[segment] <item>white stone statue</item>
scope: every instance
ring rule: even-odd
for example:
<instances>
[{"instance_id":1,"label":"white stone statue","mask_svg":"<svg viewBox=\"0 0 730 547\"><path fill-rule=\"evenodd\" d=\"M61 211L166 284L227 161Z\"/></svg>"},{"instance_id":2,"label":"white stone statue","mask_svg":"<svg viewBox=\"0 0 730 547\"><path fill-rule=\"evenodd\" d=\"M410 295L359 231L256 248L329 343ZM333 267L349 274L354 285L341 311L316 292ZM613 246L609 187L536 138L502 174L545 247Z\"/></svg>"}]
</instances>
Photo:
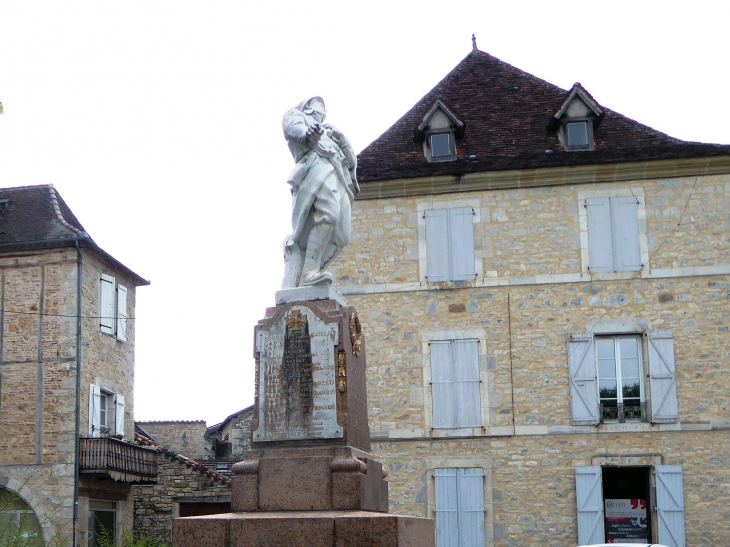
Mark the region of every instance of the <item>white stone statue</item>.
<instances>
[{"instance_id":1,"label":"white stone statue","mask_svg":"<svg viewBox=\"0 0 730 547\"><path fill-rule=\"evenodd\" d=\"M356 178L356 155L344 134L332 125L323 123L326 116L324 101L318 96L304 101L284 114L283 121L283 131L296 164L288 179L292 195L292 232L284 242L285 273L282 289L305 286L331 284L334 280L333 275L325 269L349 242L351 230L351 207L359 188Z\"/></svg>"}]
</instances>

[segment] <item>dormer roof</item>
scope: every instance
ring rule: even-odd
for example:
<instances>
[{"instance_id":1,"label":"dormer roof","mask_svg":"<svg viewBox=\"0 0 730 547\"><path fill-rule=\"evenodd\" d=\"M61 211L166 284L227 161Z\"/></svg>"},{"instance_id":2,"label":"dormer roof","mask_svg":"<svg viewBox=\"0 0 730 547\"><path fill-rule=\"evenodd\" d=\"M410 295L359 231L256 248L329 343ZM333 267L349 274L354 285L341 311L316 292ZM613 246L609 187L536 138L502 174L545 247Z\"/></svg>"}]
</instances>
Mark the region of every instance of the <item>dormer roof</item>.
<instances>
[{"instance_id":1,"label":"dormer roof","mask_svg":"<svg viewBox=\"0 0 730 547\"><path fill-rule=\"evenodd\" d=\"M416 128L415 137L416 142L423 142L430 127L431 121L438 112L442 112L450 121L455 132L456 138L462 138L464 134L465 126L464 122L450 109L449 109L440 98L435 101L433 105L423 118L423 120L420 125Z\"/></svg>"},{"instance_id":2,"label":"dormer roof","mask_svg":"<svg viewBox=\"0 0 730 547\"><path fill-rule=\"evenodd\" d=\"M548 124L548 130L552 131L556 129L563 118L570 117L572 110L582 110L592 118L594 129L599 126L604 116L605 112L593 98L582 86L578 81L573 86L567 93L567 97L557 112L553 116Z\"/></svg>"},{"instance_id":3,"label":"dormer roof","mask_svg":"<svg viewBox=\"0 0 730 547\"><path fill-rule=\"evenodd\" d=\"M450 176L478 172L515 170L582 165L730 155L730 146L688 142L676 139L602 106L581 86L574 86L569 90L562 89L475 48L444 78L395 123L358 155L358 178L364 189L368 182L446 175ZM423 145L413 139L431 110L438 107L438 100L469 129L456 143L454 162L428 162L425 157ZM594 150L582 153L566 152L560 144L558 132L548 130L546 126L557 113L566 112L575 100L584 102L601 126L594 131Z\"/></svg>"}]
</instances>

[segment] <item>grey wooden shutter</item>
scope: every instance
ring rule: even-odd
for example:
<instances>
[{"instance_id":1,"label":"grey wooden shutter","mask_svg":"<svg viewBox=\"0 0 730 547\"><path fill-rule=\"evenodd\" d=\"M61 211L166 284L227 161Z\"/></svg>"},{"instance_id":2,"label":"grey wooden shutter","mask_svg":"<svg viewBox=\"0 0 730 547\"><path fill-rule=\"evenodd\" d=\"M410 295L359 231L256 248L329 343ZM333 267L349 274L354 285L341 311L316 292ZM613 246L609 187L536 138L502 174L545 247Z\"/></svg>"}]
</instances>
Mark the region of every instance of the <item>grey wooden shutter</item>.
<instances>
[{"instance_id":1,"label":"grey wooden shutter","mask_svg":"<svg viewBox=\"0 0 730 547\"><path fill-rule=\"evenodd\" d=\"M90 385L89 406L89 437L97 437L100 435L101 417L101 392L99 386L92 384Z\"/></svg>"},{"instance_id":2,"label":"grey wooden shutter","mask_svg":"<svg viewBox=\"0 0 730 547\"><path fill-rule=\"evenodd\" d=\"M614 267L610 202L609 198L591 198L586 200L588 230L589 256L589 268L591 272L612 272Z\"/></svg>"},{"instance_id":3,"label":"grey wooden shutter","mask_svg":"<svg viewBox=\"0 0 730 547\"><path fill-rule=\"evenodd\" d=\"M124 412L125 408L125 403L124 398L121 394L117 394L115 400L115 433L124 435L125 416Z\"/></svg>"},{"instance_id":4,"label":"grey wooden shutter","mask_svg":"<svg viewBox=\"0 0 730 547\"><path fill-rule=\"evenodd\" d=\"M454 389L455 384L452 370L450 345L450 341L434 341L430 342L431 372L432 402L433 428L454 428L456 423Z\"/></svg>"},{"instance_id":5,"label":"grey wooden shutter","mask_svg":"<svg viewBox=\"0 0 730 547\"><path fill-rule=\"evenodd\" d=\"M615 271L638 271L642 269L639 239L638 208L637 198L632 196L611 198L611 210L613 245Z\"/></svg>"},{"instance_id":6,"label":"grey wooden shutter","mask_svg":"<svg viewBox=\"0 0 730 547\"><path fill-rule=\"evenodd\" d=\"M450 280L449 269L449 252L448 247L449 243L447 210L444 209L440 210L431 210L425 211L426 231L427 282L439 282Z\"/></svg>"},{"instance_id":7,"label":"grey wooden shutter","mask_svg":"<svg viewBox=\"0 0 730 547\"><path fill-rule=\"evenodd\" d=\"M682 472L681 466L667 465L660 465L655 467L656 481L656 499L658 519L657 525L659 542L669 547L685 547L684 510L683 495Z\"/></svg>"},{"instance_id":8,"label":"grey wooden shutter","mask_svg":"<svg viewBox=\"0 0 730 547\"><path fill-rule=\"evenodd\" d=\"M676 391L676 379L673 336L671 333L648 333L648 355L649 361L651 420L654 423L661 423L676 422L678 418L678 409Z\"/></svg>"},{"instance_id":9,"label":"grey wooden shutter","mask_svg":"<svg viewBox=\"0 0 730 547\"><path fill-rule=\"evenodd\" d=\"M451 280L472 280L476 278L475 266L473 210L470 206L463 208L448 209L449 240Z\"/></svg>"},{"instance_id":10,"label":"grey wooden shutter","mask_svg":"<svg viewBox=\"0 0 730 547\"><path fill-rule=\"evenodd\" d=\"M457 497L457 473L456 469L434 469L435 489L435 506L436 528L436 547L453 547L458 545L458 527L459 523Z\"/></svg>"},{"instance_id":11,"label":"grey wooden shutter","mask_svg":"<svg viewBox=\"0 0 730 547\"><path fill-rule=\"evenodd\" d=\"M567 345L571 408L571 422L575 425L593 425L599 423L599 410L595 355L595 344L593 334L575 334L569 336Z\"/></svg>"},{"instance_id":12,"label":"grey wooden shutter","mask_svg":"<svg viewBox=\"0 0 730 547\"><path fill-rule=\"evenodd\" d=\"M596 544L605 542L603 500L601 480L601 468L596 466L576 467L576 494L578 534L578 545L585 545Z\"/></svg>"},{"instance_id":13,"label":"grey wooden shutter","mask_svg":"<svg viewBox=\"0 0 730 547\"><path fill-rule=\"evenodd\" d=\"M455 411L456 417L455 427L478 427L482 425L481 415L480 384L478 347L477 340L456 340L451 343L452 370L454 374L455 384L454 400L456 407Z\"/></svg>"},{"instance_id":14,"label":"grey wooden shutter","mask_svg":"<svg viewBox=\"0 0 730 547\"><path fill-rule=\"evenodd\" d=\"M485 547L485 518L483 469L479 468L459 468L457 472L457 498L459 547Z\"/></svg>"},{"instance_id":15,"label":"grey wooden shutter","mask_svg":"<svg viewBox=\"0 0 730 547\"><path fill-rule=\"evenodd\" d=\"M115 316L114 312L115 306L115 277L104 274L101 274L101 285L99 313L100 317L100 330L107 334L114 334L115 320Z\"/></svg>"},{"instance_id":16,"label":"grey wooden shutter","mask_svg":"<svg viewBox=\"0 0 730 547\"><path fill-rule=\"evenodd\" d=\"M116 335L118 340L123 342L127 340L127 288L121 285L118 285L117 290L117 324Z\"/></svg>"}]
</instances>

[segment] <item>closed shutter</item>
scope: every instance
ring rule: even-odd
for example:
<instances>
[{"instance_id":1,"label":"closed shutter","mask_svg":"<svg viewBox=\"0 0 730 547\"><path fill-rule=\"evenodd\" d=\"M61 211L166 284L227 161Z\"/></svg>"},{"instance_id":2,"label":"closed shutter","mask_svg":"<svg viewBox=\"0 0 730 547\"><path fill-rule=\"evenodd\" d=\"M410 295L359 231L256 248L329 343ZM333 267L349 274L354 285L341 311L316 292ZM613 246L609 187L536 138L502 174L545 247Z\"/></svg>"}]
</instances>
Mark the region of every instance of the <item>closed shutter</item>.
<instances>
[{"instance_id":1,"label":"closed shutter","mask_svg":"<svg viewBox=\"0 0 730 547\"><path fill-rule=\"evenodd\" d=\"M669 547L685 547L684 512L682 474L681 466L660 465L655 467L656 481L656 499L658 519L657 525L659 542Z\"/></svg>"},{"instance_id":2,"label":"closed shutter","mask_svg":"<svg viewBox=\"0 0 730 547\"><path fill-rule=\"evenodd\" d=\"M465 208L448 209L449 240L451 273L451 280L457 281L462 280L472 280L476 278L475 267L473 210L470 206Z\"/></svg>"},{"instance_id":3,"label":"closed shutter","mask_svg":"<svg viewBox=\"0 0 730 547\"><path fill-rule=\"evenodd\" d=\"M451 547L458 544L458 525L457 484L456 469L434 469L435 485L435 505L436 527L436 547Z\"/></svg>"},{"instance_id":4,"label":"closed shutter","mask_svg":"<svg viewBox=\"0 0 730 547\"><path fill-rule=\"evenodd\" d=\"M123 342L127 340L127 289L120 284L117 289L117 332L116 330L117 339Z\"/></svg>"},{"instance_id":5,"label":"closed shutter","mask_svg":"<svg viewBox=\"0 0 730 547\"><path fill-rule=\"evenodd\" d=\"M456 340L451 342L451 350L452 368L456 382L455 387L456 427L478 427L482 425L481 415L480 384L478 345L477 340Z\"/></svg>"},{"instance_id":6,"label":"closed shutter","mask_svg":"<svg viewBox=\"0 0 730 547\"><path fill-rule=\"evenodd\" d=\"M89 437L97 437L100 435L101 415L100 409L101 407L101 391L99 386L91 384L90 386L89 405Z\"/></svg>"},{"instance_id":7,"label":"closed shutter","mask_svg":"<svg viewBox=\"0 0 730 547\"><path fill-rule=\"evenodd\" d=\"M450 341L434 341L430 343L432 398L433 428L454 428L456 422L454 388L454 377L452 373L450 345Z\"/></svg>"},{"instance_id":8,"label":"closed shutter","mask_svg":"<svg viewBox=\"0 0 730 547\"><path fill-rule=\"evenodd\" d=\"M459 547L485 547L484 481L482 468L464 468L457 470L457 496Z\"/></svg>"},{"instance_id":9,"label":"closed shutter","mask_svg":"<svg viewBox=\"0 0 730 547\"><path fill-rule=\"evenodd\" d=\"M578 524L578 545L598 544L605 542L604 535L603 500L601 481L601 468L596 466L576 467L576 497Z\"/></svg>"},{"instance_id":10,"label":"closed shutter","mask_svg":"<svg viewBox=\"0 0 730 547\"><path fill-rule=\"evenodd\" d=\"M100 305L99 311L100 319L100 327L101 331L107 334L114 334L115 320L115 316L114 312L115 306L115 277L104 274L101 274L101 282Z\"/></svg>"},{"instance_id":11,"label":"closed shutter","mask_svg":"<svg viewBox=\"0 0 730 547\"><path fill-rule=\"evenodd\" d=\"M575 425L594 425L599 423L599 408L596 376L595 347L594 337L590 334L576 334L568 336L568 362L570 385L571 415L571 422Z\"/></svg>"},{"instance_id":12,"label":"closed shutter","mask_svg":"<svg viewBox=\"0 0 730 547\"><path fill-rule=\"evenodd\" d=\"M648 338L648 347L651 405L651 422L656 423L676 422L678 418L678 409L676 391L676 374L675 369L673 335L669 333L649 333Z\"/></svg>"},{"instance_id":13,"label":"closed shutter","mask_svg":"<svg viewBox=\"0 0 730 547\"><path fill-rule=\"evenodd\" d=\"M449 280L449 252L448 247L449 243L447 210L444 209L440 210L431 210L425 211L426 231L427 282L441 282Z\"/></svg>"},{"instance_id":14,"label":"closed shutter","mask_svg":"<svg viewBox=\"0 0 730 547\"><path fill-rule=\"evenodd\" d=\"M610 202L609 198L592 198L586 200L588 230L589 256L589 268L591 272L612 272L614 266L611 221L611 217Z\"/></svg>"},{"instance_id":15,"label":"closed shutter","mask_svg":"<svg viewBox=\"0 0 730 547\"><path fill-rule=\"evenodd\" d=\"M637 198L633 196L611 198L611 209L613 245L615 271L638 271L642 269L639 241L638 206Z\"/></svg>"},{"instance_id":16,"label":"closed shutter","mask_svg":"<svg viewBox=\"0 0 730 547\"><path fill-rule=\"evenodd\" d=\"M115 401L115 433L123 435L124 434L125 416L125 404L123 395L117 394Z\"/></svg>"}]
</instances>

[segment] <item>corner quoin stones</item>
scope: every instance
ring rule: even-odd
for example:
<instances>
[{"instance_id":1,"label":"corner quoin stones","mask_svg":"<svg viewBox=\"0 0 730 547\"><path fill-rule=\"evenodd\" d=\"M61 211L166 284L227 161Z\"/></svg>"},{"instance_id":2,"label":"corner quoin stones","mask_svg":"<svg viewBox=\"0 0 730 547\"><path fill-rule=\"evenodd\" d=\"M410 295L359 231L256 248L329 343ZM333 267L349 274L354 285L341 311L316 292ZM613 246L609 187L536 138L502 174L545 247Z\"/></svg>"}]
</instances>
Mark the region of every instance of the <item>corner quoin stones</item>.
<instances>
[{"instance_id":1,"label":"corner quoin stones","mask_svg":"<svg viewBox=\"0 0 730 547\"><path fill-rule=\"evenodd\" d=\"M260 356L258 426L253 435L253 440L258 442L312 439L338 439L343 437L343 428L338 425L336 399L337 377L335 347L338 339L338 323L327 323L318 318L310 309L304 306L294 306L266 329L256 330L256 349Z\"/></svg>"}]
</instances>

